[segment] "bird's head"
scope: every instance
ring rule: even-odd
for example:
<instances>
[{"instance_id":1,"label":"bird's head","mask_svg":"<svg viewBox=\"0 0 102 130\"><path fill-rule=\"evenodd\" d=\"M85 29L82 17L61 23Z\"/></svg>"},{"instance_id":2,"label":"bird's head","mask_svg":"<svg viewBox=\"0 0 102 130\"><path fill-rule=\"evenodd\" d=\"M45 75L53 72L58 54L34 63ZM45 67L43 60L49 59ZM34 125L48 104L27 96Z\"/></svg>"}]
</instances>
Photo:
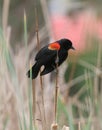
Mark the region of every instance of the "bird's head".
<instances>
[{"instance_id":1,"label":"bird's head","mask_svg":"<svg viewBox=\"0 0 102 130\"><path fill-rule=\"evenodd\" d=\"M68 39L61 39L57 42L59 42L62 49L63 48L66 50L73 49L74 50L76 49L72 46L72 42Z\"/></svg>"}]
</instances>

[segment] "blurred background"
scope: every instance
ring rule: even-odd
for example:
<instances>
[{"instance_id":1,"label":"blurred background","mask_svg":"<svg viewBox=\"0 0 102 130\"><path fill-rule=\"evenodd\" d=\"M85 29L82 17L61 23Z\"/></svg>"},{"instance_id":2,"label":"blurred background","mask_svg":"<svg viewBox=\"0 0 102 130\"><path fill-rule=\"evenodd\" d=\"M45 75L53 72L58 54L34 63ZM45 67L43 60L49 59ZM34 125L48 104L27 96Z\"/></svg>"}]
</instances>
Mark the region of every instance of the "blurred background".
<instances>
[{"instance_id":1,"label":"blurred background","mask_svg":"<svg viewBox=\"0 0 102 130\"><path fill-rule=\"evenodd\" d=\"M59 69L58 84L59 88L58 105L57 118L60 129L64 125L70 126L70 129L78 128L77 126L80 122L80 129L91 130L98 130L102 129L102 111L101 113L102 107L102 1L100 0L95 1L91 0L0 0L0 130L33 130L32 117L32 98L31 81L27 78L26 73L30 66L30 62L34 65L34 58L37 52L37 46L36 33L37 27L36 23L38 18L38 30L39 34L40 46L41 47L59 39L64 38L70 39L73 43L73 45L76 49L76 51L70 51L69 56L67 60ZM54 99L55 77L55 72L54 72L43 77L44 96L45 108L45 113L46 117L47 127L49 129L53 121L54 115ZM41 90L39 78L35 79L36 97L36 111L35 115L38 129L41 130L41 117L40 110L42 107L42 103Z\"/></svg>"}]
</instances>

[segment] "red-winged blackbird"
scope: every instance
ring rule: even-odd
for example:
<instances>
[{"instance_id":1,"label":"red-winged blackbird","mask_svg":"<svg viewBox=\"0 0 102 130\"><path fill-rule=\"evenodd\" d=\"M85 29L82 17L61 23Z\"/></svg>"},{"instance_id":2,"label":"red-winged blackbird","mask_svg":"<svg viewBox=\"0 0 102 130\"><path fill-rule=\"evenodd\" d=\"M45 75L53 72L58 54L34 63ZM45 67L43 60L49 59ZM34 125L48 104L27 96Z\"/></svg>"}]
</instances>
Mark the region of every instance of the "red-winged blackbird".
<instances>
[{"instance_id":1,"label":"red-winged blackbird","mask_svg":"<svg viewBox=\"0 0 102 130\"><path fill-rule=\"evenodd\" d=\"M44 67L43 71L40 74L41 76L49 73L55 69L56 69L56 65L57 63L59 67L66 59L68 55L68 50L70 49L74 49L73 45L72 47L72 42L70 40L66 39L62 39L60 40L59 40L53 43L47 45L40 50L37 54L35 58L36 63L33 65L31 69L32 71L29 70L27 73L27 74L29 78L31 74L32 80L33 79L36 78L40 70L41 66L45 65L44 66ZM30 72L31 72L33 73L30 74Z\"/></svg>"}]
</instances>

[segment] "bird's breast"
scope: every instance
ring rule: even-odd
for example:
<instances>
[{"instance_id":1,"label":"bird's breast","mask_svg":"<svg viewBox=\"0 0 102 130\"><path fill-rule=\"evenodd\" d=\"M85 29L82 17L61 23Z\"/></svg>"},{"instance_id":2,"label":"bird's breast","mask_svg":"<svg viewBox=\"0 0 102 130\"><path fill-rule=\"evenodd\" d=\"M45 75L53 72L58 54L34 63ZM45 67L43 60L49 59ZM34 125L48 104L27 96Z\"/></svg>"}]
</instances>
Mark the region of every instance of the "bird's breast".
<instances>
[{"instance_id":1,"label":"bird's breast","mask_svg":"<svg viewBox=\"0 0 102 130\"><path fill-rule=\"evenodd\" d=\"M68 53L66 52L59 52L58 56L59 58L59 65L63 63L66 59L68 55Z\"/></svg>"}]
</instances>

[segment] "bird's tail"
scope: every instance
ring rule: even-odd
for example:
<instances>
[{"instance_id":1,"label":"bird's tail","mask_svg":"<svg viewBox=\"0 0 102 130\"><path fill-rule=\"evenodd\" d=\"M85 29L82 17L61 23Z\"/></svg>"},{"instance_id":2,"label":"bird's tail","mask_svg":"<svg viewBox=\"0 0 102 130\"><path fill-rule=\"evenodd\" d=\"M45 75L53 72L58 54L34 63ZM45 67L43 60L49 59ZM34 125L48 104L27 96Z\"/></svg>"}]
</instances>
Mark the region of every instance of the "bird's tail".
<instances>
[{"instance_id":1,"label":"bird's tail","mask_svg":"<svg viewBox=\"0 0 102 130\"><path fill-rule=\"evenodd\" d=\"M40 66L41 67L38 63L35 63L32 67L27 73L28 78L30 78L35 79L37 76L40 70Z\"/></svg>"}]
</instances>

